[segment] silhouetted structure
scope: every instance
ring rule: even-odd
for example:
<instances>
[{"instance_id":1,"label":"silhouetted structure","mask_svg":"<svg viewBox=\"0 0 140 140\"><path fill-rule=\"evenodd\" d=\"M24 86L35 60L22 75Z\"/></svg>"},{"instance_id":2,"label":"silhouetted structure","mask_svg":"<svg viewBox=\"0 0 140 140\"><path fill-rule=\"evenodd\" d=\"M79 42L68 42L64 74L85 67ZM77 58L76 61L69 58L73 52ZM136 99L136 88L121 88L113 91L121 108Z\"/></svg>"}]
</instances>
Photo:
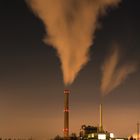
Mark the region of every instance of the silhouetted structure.
<instances>
[{"instance_id":1,"label":"silhouetted structure","mask_svg":"<svg viewBox=\"0 0 140 140\"><path fill-rule=\"evenodd\" d=\"M64 134L64 139L67 140L69 139L69 98L70 90L64 90L64 130L63 128Z\"/></svg>"},{"instance_id":2,"label":"silhouetted structure","mask_svg":"<svg viewBox=\"0 0 140 140\"><path fill-rule=\"evenodd\" d=\"M137 140L139 140L139 131L140 123L138 121L137 126Z\"/></svg>"}]
</instances>

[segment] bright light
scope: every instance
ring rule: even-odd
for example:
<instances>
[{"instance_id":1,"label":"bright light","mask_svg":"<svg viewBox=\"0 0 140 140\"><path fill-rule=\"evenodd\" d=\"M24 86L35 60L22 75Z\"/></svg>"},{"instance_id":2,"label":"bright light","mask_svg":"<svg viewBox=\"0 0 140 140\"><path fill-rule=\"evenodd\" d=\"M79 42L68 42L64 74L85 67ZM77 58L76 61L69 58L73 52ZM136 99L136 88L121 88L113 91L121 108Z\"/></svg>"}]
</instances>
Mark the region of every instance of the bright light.
<instances>
[{"instance_id":1,"label":"bright light","mask_svg":"<svg viewBox=\"0 0 140 140\"><path fill-rule=\"evenodd\" d=\"M110 133L110 138L114 138L114 134L112 133Z\"/></svg>"},{"instance_id":2,"label":"bright light","mask_svg":"<svg viewBox=\"0 0 140 140\"><path fill-rule=\"evenodd\" d=\"M120 138L117 139L114 140L123 140L125 139L120 139L122 138L118 139Z\"/></svg>"},{"instance_id":3,"label":"bright light","mask_svg":"<svg viewBox=\"0 0 140 140\"><path fill-rule=\"evenodd\" d=\"M93 132L91 136L92 136L93 139L94 136Z\"/></svg>"},{"instance_id":4,"label":"bright light","mask_svg":"<svg viewBox=\"0 0 140 140\"><path fill-rule=\"evenodd\" d=\"M94 138L94 134L92 134L94 133L90 134L89 133L88 138Z\"/></svg>"},{"instance_id":5,"label":"bright light","mask_svg":"<svg viewBox=\"0 0 140 140\"><path fill-rule=\"evenodd\" d=\"M106 139L106 135L104 134L98 134L98 139L101 140L105 140Z\"/></svg>"}]
</instances>

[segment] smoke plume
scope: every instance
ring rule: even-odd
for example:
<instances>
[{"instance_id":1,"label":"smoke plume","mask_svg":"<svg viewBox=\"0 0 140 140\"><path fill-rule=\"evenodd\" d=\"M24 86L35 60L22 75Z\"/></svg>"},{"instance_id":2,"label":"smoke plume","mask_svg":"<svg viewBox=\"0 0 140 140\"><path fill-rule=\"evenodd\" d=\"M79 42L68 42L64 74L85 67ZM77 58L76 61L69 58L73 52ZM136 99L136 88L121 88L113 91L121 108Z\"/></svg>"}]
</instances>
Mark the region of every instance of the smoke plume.
<instances>
[{"instance_id":1,"label":"smoke plume","mask_svg":"<svg viewBox=\"0 0 140 140\"><path fill-rule=\"evenodd\" d=\"M134 73L137 69L137 65L136 63L124 64L120 66L119 67L120 53L118 49L118 45L116 44L114 44L113 48L108 57L107 57L103 66L102 74L101 87L101 91L103 95L105 95L109 93L114 89L118 87L127 77L130 74Z\"/></svg>"},{"instance_id":2,"label":"smoke plume","mask_svg":"<svg viewBox=\"0 0 140 140\"><path fill-rule=\"evenodd\" d=\"M107 8L111 6L115 6L121 1L119 0L26 0L27 2L31 7L31 8L34 12L43 22L45 26L46 30L46 35L44 39L45 43L47 43L56 48L59 57L61 61L61 66L63 73L64 84L71 84L82 67L87 63L89 59L89 54L88 56L89 49L93 43L94 35L97 25L99 16L101 16L105 14L106 7Z\"/></svg>"}]
</instances>

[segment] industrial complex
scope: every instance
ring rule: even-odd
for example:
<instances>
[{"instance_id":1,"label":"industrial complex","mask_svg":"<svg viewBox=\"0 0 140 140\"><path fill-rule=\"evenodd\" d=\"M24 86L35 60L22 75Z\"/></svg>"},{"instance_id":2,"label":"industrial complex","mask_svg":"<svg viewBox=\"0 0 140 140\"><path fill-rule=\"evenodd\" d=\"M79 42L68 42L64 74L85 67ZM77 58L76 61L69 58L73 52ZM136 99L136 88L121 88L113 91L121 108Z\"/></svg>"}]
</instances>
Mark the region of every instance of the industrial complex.
<instances>
[{"instance_id":1,"label":"industrial complex","mask_svg":"<svg viewBox=\"0 0 140 140\"><path fill-rule=\"evenodd\" d=\"M115 137L113 133L111 132L107 132L109 131L104 130L103 125L103 119L102 108L102 104L100 104L100 111L99 109L100 115L100 124L97 128L97 126L90 126L82 125L79 133L79 136L75 137L77 136L73 137L69 136L69 98L70 90L64 90L64 127L63 131L64 137L59 139L62 140L91 140L129 140L127 139L129 138L119 138ZM139 140L139 125L137 128L137 140ZM135 139L132 137L130 138L129 139L133 140Z\"/></svg>"}]
</instances>

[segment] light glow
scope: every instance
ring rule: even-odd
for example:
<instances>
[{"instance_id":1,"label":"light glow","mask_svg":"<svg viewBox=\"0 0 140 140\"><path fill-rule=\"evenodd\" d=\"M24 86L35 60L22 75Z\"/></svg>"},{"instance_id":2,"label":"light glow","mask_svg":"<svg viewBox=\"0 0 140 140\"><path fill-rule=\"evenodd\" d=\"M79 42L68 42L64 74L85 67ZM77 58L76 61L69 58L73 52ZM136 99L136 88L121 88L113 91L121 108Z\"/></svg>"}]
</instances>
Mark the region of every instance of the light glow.
<instances>
[{"instance_id":1,"label":"light glow","mask_svg":"<svg viewBox=\"0 0 140 140\"><path fill-rule=\"evenodd\" d=\"M89 133L88 138L94 138L94 134L92 134L94 133L90 134Z\"/></svg>"},{"instance_id":2,"label":"light glow","mask_svg":"<svg viewBox=\"0 0 140 140\"><path fill-rule=\"evenodd\" d=\"M64 109L64 112L69 112L69 109Z\"/></svg>"},{"instance_id":3,"label":"light glow","mask_svg":"<svg viewBox=\"0 0 140 140\"><path fill-rule=\"evenodd\" d=\"M66 132L68 131L68 128L64 128L63 131Z\"/></svg>"},{"instance_id":4,"label":"light glow","mask_svg":"<svg viewBox=\"0 0 140 140\"><path fill-rule=\"evenodd\" d=\"M112 133L110 133L110 138L114 138L114 134Z\"/></svg>"},{"instance_id":5,"label":"light glow","mask_svg":"<svg viewBox=\"0 0 140 140\"><path fill-rule=\"evenodd\" d=\"M93 132L91 136L93 139L94 135Z\"/></svg>"},{"instance_id":6,"label":"light glow","mask_svg":"<svg viewBox=\"0 0 140 140\"><path fill-rule=\"evenodd\" d=\"M101 140L105 140L106 139L106 135L104 134L98 134L98 139Z\"/></svg>"}]
</instances>

